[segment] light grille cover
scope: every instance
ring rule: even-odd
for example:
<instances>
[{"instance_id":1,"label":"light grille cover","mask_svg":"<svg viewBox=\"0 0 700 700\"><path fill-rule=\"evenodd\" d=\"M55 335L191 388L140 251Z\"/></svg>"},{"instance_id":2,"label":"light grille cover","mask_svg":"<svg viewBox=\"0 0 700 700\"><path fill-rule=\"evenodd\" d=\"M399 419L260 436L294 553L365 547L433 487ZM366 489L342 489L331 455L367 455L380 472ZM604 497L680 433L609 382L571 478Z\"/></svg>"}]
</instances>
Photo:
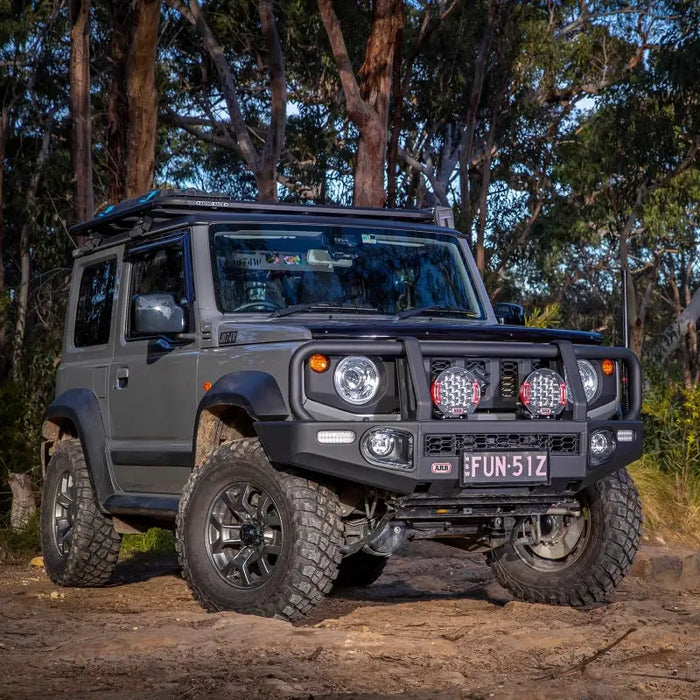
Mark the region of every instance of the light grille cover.
<instances>
[{"instance_id":1,"label":"light grille cover","mask_svg":"<svg viewBox=\"0 0 700 700\"><path fill-rule=\"evenodd\" d=\"M559 415L563 410L567 402L567 393L565 381L558 373L550 369L542 368L531 372L522 384L520 392L520 399L522 403L534 416L543 417L551 417Z\"/></svg>"},{"instance_id":2,"label":"light grille cover","mask_svg":"<svg viewBox=\"0 0 700 700\"><path fill-rule=\"evenodd\" d=\"M433 402L437 409L447 417L459 417L465 414L472 413L478 405L481 397L480 385L475 375L468 370L457 367L450 367L439 374L431 386L431 393Z\"/></svg>"}]
</instances>

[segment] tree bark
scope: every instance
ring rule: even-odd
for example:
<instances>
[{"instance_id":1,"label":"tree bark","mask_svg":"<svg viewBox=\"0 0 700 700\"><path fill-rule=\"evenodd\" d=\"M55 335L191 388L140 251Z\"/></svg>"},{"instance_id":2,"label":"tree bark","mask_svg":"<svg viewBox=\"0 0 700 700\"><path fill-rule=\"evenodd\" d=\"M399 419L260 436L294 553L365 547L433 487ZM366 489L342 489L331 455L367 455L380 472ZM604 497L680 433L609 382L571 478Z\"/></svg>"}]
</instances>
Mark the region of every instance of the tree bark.
<instances>
[{"instance_id":1,"label":"tree bark","mask_svg":"<svg viewBox=\"0 0 700 700\"><path fill-rule=\"evenodd\" d=\"M248 131L237 94L234 76L223 49L216 39L203 14L198 0L190 0L187 5L180 0L165 0L166 4L177 11L187 21L196 28L215 68L224 100L229 114L230 123L225 125L225 131L232 134L231 139L218 139L215 135L196 128L185 128L186 119L176 116L176 123L203 140L216 142L235 151L244 161L255 177L258 188L258 199L265 201L277 201L278 164L284 147L286 126L286 80L282 50L274 17L272 0L259 0L258 7L262 30L267 46L267 65L270 77L271 105L270 120L265 136L262 152L258 153Z\"/></svg>"},{"instance_id":2,"label":"tree bark","mask_svg":"<svg viewBox=\"0 0 700 700\"><path fill-rule=\"evenodd\" d=\"M75 217L81 221L91 218L94 212L94 202L92 164L92 147L90 113L90 71L89 32L90 0L71 0L70 5L71 37L70 78L70 111L72 126L72 146L73 174L75 182Z\"/></svg>"},{"instance_id":3,"label":"tree bark","mask_svg":"<svg viewBox=\"0 0 700 700\"><path fill-rule=\"evenodd\" d=\"M26 195L26 214L21 225L19 246L20 258L20 283L17 298L17 314L15 326L12 360L12 377L15 382L20 381L20 365L23 352L28 308L30 278L31 274L30 255L30 236L36 204L38 186L49 152L53 119L50 113L46 122L42 141Z\"/></svg>"},{"instance_id":4,"label":"tree bark","mask_svg":"<svg viewBox=\"0 0 700 700\"><path fill-rule=\"evenodd\" d=\"M486 64L490 48L492 43L499 0L490 0L486 25L476 60L474 77L468 105L466 122L463 132L462 146L459 159L460 173L460 196L462 211L466 217L465 232L471 238L471 233L473 217L473 209L471 199L470 172L475 142L475 135L479 105L483 88Z\"/></svg>"},{"instance_id":5,"label":"tree bark","mask_svg":"<svg viewBox=\"0 0 700 700\"><path fill-rule=\"evenodd\" d=\"M475 250L475 259L479 273L483 276L485 264L485 237L488 209L488 193L490 185L491 175L492 152L495 141L496 133L496 111L495 108L492 112L482 166L482 173L479 196L479 212L476 243Z\"/></svg>"},{"instance_id":6,"label":"tree bark","mask_svg":"<svg viewBox=\"0 0 700 700\"><path fill-rule=\"evenodd\" d=\"M384 177L387 147L389 103L391 90L393 61L396 55L399 31L403 23L403 0L375 0L372 24L365 52L365 60L356 77L352 67L339 20L333 8L332 0L317 0L323 23L327 33L344 92L348 115L360 132L354 174L354 202L355 206L382 207L386 200Z\"/></svg>"},{"instance_id":7,"label":"tree bark","mask_svg":"<svg viewBox=\"0 0 700 700\"><path fill-rule=\"evenodd\" d=\"M125 127L129 122L129 107L127 95L129 49L133 23L133 12L131 3L125 3L121 0L111 0L111 30L110 61L112 68L107 117L106 152L106 159L109 176L108 197L109 202L119 202L127 197L127 164L128 158L127 135L128 131Z\"/></svg>"},{"instance_id":8,"label":"tree bark","mask_svg":"<svg viewBox=\"0 0 700 700\"><path fill-rule=\"evenodd\" d=\"M8 132L9 128L9 108L4 105L0 111L0 357L5 357L4 347L5 345L5 320L4 307L5 301L4 297L5 289L4 258L4 188L5 156Z\"/></svg>"},{"instance_id":9,"label":"tree bark","mask_svg":"<svg viewBox=\"0 0 700 700\"><path fill-rule=\"evenodd\" d=\"M10 525L12 530L19 531L26 527L31 518L36 514L36 503L31 481L30 474L11 473L8 476L8 481L12 494L12 500L10 518Z\"/></svg>"},{"instance_id":10,"label":"tree bark","mask_svg":"<svg viewBox=\"0 0 700 700\"><path fill-rule=\"evenodd\" d=\"M128 104L127 171L126 194L127 198L136 196L145 192L152 187L154 173L158 107L158 95L155 76L155 68L160 18L160 0L137 0L133 5L133 24L132 41L129 53L127 80L127 100Z\"/></svg>"}]
</instances>

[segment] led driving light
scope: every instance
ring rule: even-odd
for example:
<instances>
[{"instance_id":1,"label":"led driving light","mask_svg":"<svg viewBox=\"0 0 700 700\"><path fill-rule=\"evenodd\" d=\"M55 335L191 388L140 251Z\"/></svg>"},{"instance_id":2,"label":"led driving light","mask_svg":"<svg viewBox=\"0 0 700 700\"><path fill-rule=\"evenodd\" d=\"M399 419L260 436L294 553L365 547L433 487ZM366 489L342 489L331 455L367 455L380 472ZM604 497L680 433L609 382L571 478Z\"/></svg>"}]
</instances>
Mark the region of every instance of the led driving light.
<instances>
[{"instance_id":1,"label":"led driving light","mask_svg":"<svg viewBox=\"0 0 700 700\"><path fill-rule=\"evenodd\" d=\"M583 385L586 401L590 404L597 394L600 383L598 373L592 363L587 360L578 360L577 363L579 374ZM567 383L567 400L570 401L572 400L570 387Z\"/></svg>"},{"instance_id":2,"label":"led driving light","mask_svg":"<svg viewBox=\"0 0 700 700\"><path fill-rule=\"evenodd\" d=\"M542 368L531 372L522 384L520 391L520 399L522 403L532 415L539 417L555 417L563 411L567 401L567 392L565 380L556 372L547 368Z\"/></svg>"},{"instance_id":3,"label":"led driving light","mask_svg":"<svg viewBox=\"0 0 700 700\"><path fill-rule=\"evenodd\" d=\"M413 435L406 431L390 427L379 427L368 431L362 438L360 447L363 457L371 464L378 466L396 469L408 470L413 468Z\"/></svg>"},{"instance_id":4,"label":"led driving light","mask_svg":"<svg viewBox=\"0 0 700 700\"><path fill-rule=\"evenodd\" d=\"M351 356L345 358L338 363L334 373L334 385L337 393L345 401L354 405L362 405L370 402L376 395L379 389L380 379L379 371L375 363L367 357L357 356Z\"/></svg>"},{"instance_id":5,"label":"led driving light","mask_svg":"<svg viewBox=\"0 0 700 700\"><path fill-rule=\"evenodd\" d=\"M610 458L614 452L616 447L616 443L611 431L607 429L600 429L591 433L589 445L591 461L594 464L599 464Z\"/></svg>"},{"instance_id":6,"label":"led driving light","mask_svg":"<svg viewBox=\"0 0 700 700\"><path fill-rule=\"evenodd\" d=\"M635 434L634 430L630 429L618 429L616 432L617 442L633 442L635 438Z\"/></svg>"},{"instance_id":7,"label":"led driving light","mask_svg":"<svg viewBox=\"0 0 700 700\"><path fill-rule=\"evenodd\" d=\"M318 431L316 437L319 444L352 444L355 440L355 433L350 430L321 430L323 431Z\"/></svg>"},{"instance_id":8,"label":"led driving light","mask_svg":"<svg viewBox=\"0 0 700 700\"><path fill-rule=\"evenodd\" d=\"M475 375L468 370L457 367L449 367L441 372L434 381L431 387L432 400L437 409L447 417L459 417L465 414L472 413L478 406L481 396L480 385Z\"/></svg>"}]
</instances>

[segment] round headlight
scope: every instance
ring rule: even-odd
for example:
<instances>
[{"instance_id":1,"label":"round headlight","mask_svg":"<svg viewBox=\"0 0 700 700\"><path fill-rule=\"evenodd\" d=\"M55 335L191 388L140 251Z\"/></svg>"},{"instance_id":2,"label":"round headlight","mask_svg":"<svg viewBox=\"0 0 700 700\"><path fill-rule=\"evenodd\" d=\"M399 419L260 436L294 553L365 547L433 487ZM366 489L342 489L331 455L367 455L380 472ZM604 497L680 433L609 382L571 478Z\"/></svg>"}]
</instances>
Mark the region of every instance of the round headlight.
<instances>
[{"instance_id":1,"label":"round headlight","mask_svg":"<svg viewBox=\"0 0 700 700\"><path fill-rule=\"evenodd\" d=\"M587 360L578 360L577 363L579 373L584 389L586 400L589 404L594 398L598 392L599 384L599 378L598 373L592 363ZM567 385L567 398L570 402L572 398L570 388Z\"/></svg>"},{"instance_id":2,"label":"round headlight","mask_svg":"<svg viewBox=\"0 0 700 700\"><path fill-rule=\"evenodd\" d=\"M362 405L371 401L376 395L379 389L380 379L379 371L375 363L367 357L357 356L345 357L338 363L334 375L334 383L337 393L344 401L356 405Z\"/></svg>"},{"instance_id":3,"label":"round headlight","mask_svg":"<svg viewBox=\"0 0 700 700\"><path fill-rule=\"evenodd\" d=\"M481 397L480 385L475 375L468 370L457 367L449 367L440 373L431 386L431 393L434 405L447 417L458 417L474 411L478 405Z\"/></svg>"},{"instance_id":4,"label":"round headlight","mask_svg":"<svg viewBox=\"0 0 700 700\"><path fill-rule=\"evenodd\" d=\"M520 400L530 413L536 416L549 417L559 415L565 407L567 400L566 382L557 372L547 368L542 368L531 372L522 384L520 392Z\"/></svg>"}]
</instances>

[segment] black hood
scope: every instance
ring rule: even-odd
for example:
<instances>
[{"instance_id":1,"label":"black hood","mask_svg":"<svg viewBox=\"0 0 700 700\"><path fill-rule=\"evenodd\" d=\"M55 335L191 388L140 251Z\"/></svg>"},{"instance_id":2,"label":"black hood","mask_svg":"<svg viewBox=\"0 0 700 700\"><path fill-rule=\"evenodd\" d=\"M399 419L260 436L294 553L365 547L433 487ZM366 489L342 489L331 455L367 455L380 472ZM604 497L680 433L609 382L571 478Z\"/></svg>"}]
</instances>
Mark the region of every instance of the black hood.
<instances>
[{"instance_id":1,"label":"black hood","mask_svg":"<svg viewBox=\"0 0 700 700\"><path fill-rule=\"evenodd\" d=\"M389 339L407 336L425 340L480 341L504 341L547 343L559 340L567 340L577 344L585 344L600 345L602 341L601 335L593 332L553 329L546 329L515 326L491 325L431 320L430 322L420 321L355 320L317 320L305 319L304 326L308 328L315 339L379 338Z\"/></svg>"}]
</instances>

